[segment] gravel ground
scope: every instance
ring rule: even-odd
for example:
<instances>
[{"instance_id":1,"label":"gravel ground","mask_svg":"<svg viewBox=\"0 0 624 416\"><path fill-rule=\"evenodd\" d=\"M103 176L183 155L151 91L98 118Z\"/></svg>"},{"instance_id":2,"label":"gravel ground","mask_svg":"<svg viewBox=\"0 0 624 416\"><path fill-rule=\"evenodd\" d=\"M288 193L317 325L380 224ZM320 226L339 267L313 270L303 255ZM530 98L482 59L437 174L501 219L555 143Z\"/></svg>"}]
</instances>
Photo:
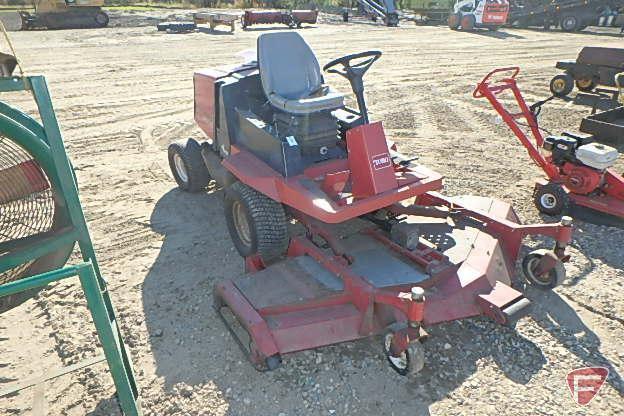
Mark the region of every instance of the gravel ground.
<instances>
[{"instance_id":1,"label":"gravel ground","mask_svg":"<svg viewBox=\"0 0 624 416\"><path fill-rule=\"evenodd\" d=\"M247 362L211 308L213 282L241 274L244 265L232 245L223 220L220 190L192 195L176 191L166 161L166 145L173 140L200 134L193 123L192 73L195 69L237 62L235 52L253 47L263 28L219 36L203 33L172 35L157 33L153 26L166 12L113 13L111 28L102 30L18 32L11 36L26 69L47 75L57 112L77 173L86 215L136 369L146 415L471 415L624 415L623 344L624 229L577 221L566 284L549 293L526 288L535 309L512 330L480 318L430 327L425 369L417 378L401 378L386 365L377 338L287 355L280 370L259 374ZM408 23L395 30L363 22L343 24L337 16L323 16L319 25L300 31L316 51L322 64L342 54L377 48L385 53L365 78L372 119L383 120L387 132L405 153L419 155L422 163L446 175L446 193L494 196L512 203L525 222L554 221L538 215L531 202L533 178L540 175L518 143L485 102L470 95L477 81L495 66L521 65L520 84L530 102L547 96L556 60L573 58L583 45L622 46L616 30L597 30L580 34L511 30L471 33L453 32L444 27L419 27ZM0 387L21 378L36 376L98 353L98 344L77 284L65 282L53 285L32 300L0 317ZM100 364L47 383L45 396L49 415L119 415L107 366ZM568 371L585 365L603 365L611 370L606 384L588 408L574 405L564 381ZM543 126L552 130L575 129L589 109L573 102L553 101L543 108ZM32 390L0 401L0 415L31 414ZM29 110L35 109L27 94L7 94L3 99ZM329 75L327 80L346 93L349 89L344 81ZM527 241L525 251L545 243L537 239ZM167 12L181 18L189 12Z\"/></svg>"}]
</instances>

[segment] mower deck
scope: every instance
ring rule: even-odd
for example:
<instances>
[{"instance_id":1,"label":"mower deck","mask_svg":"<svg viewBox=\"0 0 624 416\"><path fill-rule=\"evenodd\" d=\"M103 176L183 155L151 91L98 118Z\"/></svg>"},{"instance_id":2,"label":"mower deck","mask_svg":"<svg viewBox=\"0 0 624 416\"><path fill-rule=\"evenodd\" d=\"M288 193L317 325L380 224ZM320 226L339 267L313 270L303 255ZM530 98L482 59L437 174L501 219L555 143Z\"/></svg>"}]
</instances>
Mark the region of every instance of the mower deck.
<instances>
[{"instance_id":1,"label":"mower deck","mask_svg":"<svg viewBox=\"0 0 624 416\"><path fill-rule=\"evenodd\" d=\"M262 268L247 261L248 274L215 285L215 305L220 312L223 306L229 308L249 337L241 340L240 331L232 330L258 369L264 366L267 358L283 354L357 339L380 333L390 324L416 318L424 327L447 321L481 315L488 316L503 325L526 313L529 302L520 292L510 287L521 238L526 234L541 233L553 236L561 232L560 224L537 226L521 226L509 204L488 198L468 197L445 200L441 195L426 195L437 204L445 202L456 204L465 213L454 220L409 215L402 223L408 229L412 228L419 236L418 246L411 251L392 241L389 234L377 227L366 228L343 238L335 236L342 252L338 253L323 245L317 245L311 237L292 238L287 259ZM426 295L418 312L412 309L417 303L409 299L409 291L416 286L425 289ZM512 231L500 227L514 227Z\"/></svg>"}]
</instances>

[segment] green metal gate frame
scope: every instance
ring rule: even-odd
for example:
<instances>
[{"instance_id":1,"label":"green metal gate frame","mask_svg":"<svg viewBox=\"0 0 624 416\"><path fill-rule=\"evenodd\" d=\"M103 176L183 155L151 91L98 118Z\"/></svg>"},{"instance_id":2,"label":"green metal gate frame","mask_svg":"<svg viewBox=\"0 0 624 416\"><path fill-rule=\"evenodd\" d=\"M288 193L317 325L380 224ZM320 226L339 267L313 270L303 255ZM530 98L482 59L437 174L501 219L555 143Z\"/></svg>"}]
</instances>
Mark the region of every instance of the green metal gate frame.
<instances>
[{"instance_id":1,"label":"green metal gate frame","mask_svg":"<svg viewBox=\"0 0 624 416\"><path fill-rule=\"evenodd\" d=\"M78 276L115 385L120 406L126 416L142 416L140 399L131 362L118 326L106 283L101 274L80 201L73 169L67 155L46 82L43 76L0 78L0 92L17 91L31 91L38 108L42 124L20 111L0 102L0 132L26 149L35 159L46 173L53 187L64 200L63 210L71 225L49 236L25 244L18 242L2 242L4 255L0 255L0 273L19 265L77 243L80 249L83 261L78 264L70 265L0 285L0 298L42 287L54 282L71 277Z\"/></svg>"}]
</instances>

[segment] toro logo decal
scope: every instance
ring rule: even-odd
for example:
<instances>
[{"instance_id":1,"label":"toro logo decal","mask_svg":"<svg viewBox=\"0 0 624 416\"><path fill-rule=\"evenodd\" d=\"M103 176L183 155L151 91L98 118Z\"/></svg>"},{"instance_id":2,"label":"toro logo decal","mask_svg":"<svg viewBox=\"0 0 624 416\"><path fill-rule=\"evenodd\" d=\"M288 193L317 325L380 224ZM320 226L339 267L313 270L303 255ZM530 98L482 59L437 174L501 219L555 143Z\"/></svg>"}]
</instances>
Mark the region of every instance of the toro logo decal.
<instances>
[{"instance_id":1,"label":"toro logo decal","mask_svg":"<svg viewBox=\"0 0 624 416\"><path fill-rule=\"evenodd\" d=\"M584 367L569 372L567 376L567 383L571 393L572 397L577 404L584 406L590 403L600 390L608 376L609 370L604 367Z\"/></svg>"},{"instance_id":2,"label":"toro logo decal","mask_svg":"<svg viewBox=\"0 0 624 416\"><path fill-rule=\"evenodd\" d=\"M388 153L384 153L382 154L376 155L372 157L372 165L375 170L378 170L386 168L391 166L391 159Z\"/></svg>"}]
</instances>

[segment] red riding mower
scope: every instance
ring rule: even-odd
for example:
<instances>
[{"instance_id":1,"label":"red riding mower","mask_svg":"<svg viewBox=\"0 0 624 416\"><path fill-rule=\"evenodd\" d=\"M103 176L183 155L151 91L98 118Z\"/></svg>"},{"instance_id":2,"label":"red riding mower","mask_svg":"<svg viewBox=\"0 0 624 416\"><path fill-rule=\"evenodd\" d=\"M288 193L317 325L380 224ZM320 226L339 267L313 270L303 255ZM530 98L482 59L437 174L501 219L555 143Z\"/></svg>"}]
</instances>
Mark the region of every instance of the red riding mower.
<instances>
[{"instance_id":1,"label":"red riding mower","mask_svg":"<svg viewBox=\"0 0 624 416\"><path fill-rule=\"evenodd\" d=\"M293 32L262 34L258 39L257 60L235 68L198 71L194 76L196 121L210 139L172 143L168 151L171 167L180 188L191 191L204 189L211 177L225 190L225 216L233 243L245 261L247 274L214 285L214 306L257 369L274 369L280 364L282 354L383 334L383 349L391 365L399 374L417 373L424 365L423 339L428 326L447 321L482 315L506 325L525 313L530 302L510 285L524 236L539 234L555 239L553 250L537 250L524 257L523 268L530 283L550 289L565 279L565 250L572 233L569 217L557 224L521 225L511 206L498 200L478 197L446 197L433 191L442 188L442 176L398 153L386 140L381 122L369 122L364 96L363 75L382 54L376 50L345 56L326 64L323 70L348 78L357 99L358 111L344 106L343 95L326 86L317 59L303 37ZM305 234L289 236L288 223L293 219L304 226Z\"/></svg>"},{"instance_id":2,"label":"red riding mower","mask_svg":"<svg viewBox=\"0 0 624 416\"><path fill-rule=\"evenodd\" d=\"M474 98L486 98L525 147L533 161L546 173L547 179L541 179L537 181L534 192L534 202L540 212L550 215L558 215L567 210L571 202L581 206L619 217L624 217L624 177L611 169L619 155L615 148L594 142L592 136L575 134L566 132L559 136L551 135L544 138L537 121L542 105L554 97L536 103L529 107L523 97L517 85L516 77L520 71L518 67L494 69L479 83L473 93ZM499 97L504 91L511 91L517 104L518 112L513 113L502 103ZM503 73L511 76L494 81L492 76ZM524 128L529 128L534 140L530 139Z\"/></svg>"}]
</instances>

